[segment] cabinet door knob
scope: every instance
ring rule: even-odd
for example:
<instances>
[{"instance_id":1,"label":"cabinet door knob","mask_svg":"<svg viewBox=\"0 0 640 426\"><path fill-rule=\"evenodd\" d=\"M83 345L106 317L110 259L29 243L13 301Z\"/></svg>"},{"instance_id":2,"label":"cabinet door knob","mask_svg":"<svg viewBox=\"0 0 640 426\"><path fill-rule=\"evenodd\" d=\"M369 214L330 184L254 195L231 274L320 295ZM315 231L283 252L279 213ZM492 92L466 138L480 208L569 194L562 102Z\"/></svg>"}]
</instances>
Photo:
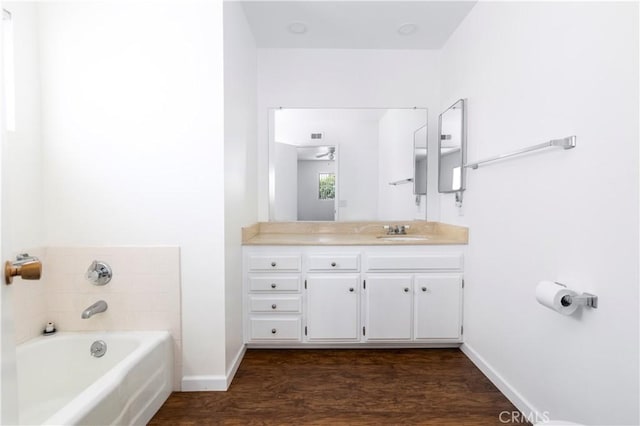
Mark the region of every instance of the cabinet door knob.
<instances>
[{"instance_id":1,"label":"cabinet door knob","mask_svg":"<svg viewBox=\"0 0 640 426\"><path fill-rule=\"evenodd\" d=\"M276 267L277 263L276 265L276 262L271 262L271 266L274 267Z\"/></svg>"},{"instance_id":2,"label":"cabinet door knob","mask_svg":"<svg viewBox=\"0 0 640 426\"><path fill-rule=\"evenodd\" d=\"M350 287L349 290L349 292L354 292L354 288L352 287Z\"/></svg>"},{"instance_id":3,"label":"cabinet door knob","mask_svg":"<svg viewBox=\"0 0 640 426\"><path fill-rule=\"evenodd\" d=\"M274 289L277 287L276 283L271 283L271 288L275 288Z\"/></svg>"},{"instance_id":4,"label":"cabinet door knob","mask_svg":"<svg viewBox=\"0 0 640 426\"><path fill-rule=\"evenodd\" d=\"M409 292L409 288L404 288L404 292Z\"/></svg>"},{"instance_id":5,"label":"cabinet door knob","mask_svg":"<svg viewBox=\"0 0 640 426\"><path fill-rule=\"evenodd\" d=\"M277 331L274 327L271 331L272 334L276 334L277 332Z\"/></svg>"},{"instance_id":6,"label":"cabinet door knob","mask_svg":"<svg viewBox=\"0 0 640 426\"><path fill-rule=\"evenodd\" d=\"M427 292L427 288L426 287L422 287L421 289L423 292Z\"/></svg>"},{"instance_id":7,"label":"cabinet door knob","mask_svg":"<svg viewBox=\"0 0 640 426\"><path fill-rule=\"evenodd\" d=\"M336 262L331 262L331 266L334 267L336 267Z\"/></svg>"},{"instance_id":8,"label":"cabinet door knob","mask_svg":"<svg viewBox=\"0 0 640 426\"><path fill-rule=\"evenodd\" d=\"M271 307L272 309L276 309L277 307L277 305L276 304L272 304Z\"/></svg>"}]
</instances>

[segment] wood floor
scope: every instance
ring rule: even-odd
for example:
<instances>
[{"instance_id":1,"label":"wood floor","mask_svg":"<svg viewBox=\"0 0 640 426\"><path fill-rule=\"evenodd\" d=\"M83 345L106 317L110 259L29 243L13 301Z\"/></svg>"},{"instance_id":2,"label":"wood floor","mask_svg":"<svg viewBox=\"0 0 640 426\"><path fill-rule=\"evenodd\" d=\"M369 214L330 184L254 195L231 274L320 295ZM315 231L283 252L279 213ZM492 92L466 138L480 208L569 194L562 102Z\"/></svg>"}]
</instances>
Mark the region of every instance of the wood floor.
<instances>
[{"instance_id":1,"label":"wood floor","mask_svg":"<svg viewBox=\"0 0 640 426\"><path fill-rule=\"evenodd\" d=\"M499 414L505 410L502 419L507 420L515 408L458 349L432 349L372 350L361 349L357 350L248 350L228 392L174 392L151 421L149 425L326 425L504 425Z\"/></svg>"}]
</instances>

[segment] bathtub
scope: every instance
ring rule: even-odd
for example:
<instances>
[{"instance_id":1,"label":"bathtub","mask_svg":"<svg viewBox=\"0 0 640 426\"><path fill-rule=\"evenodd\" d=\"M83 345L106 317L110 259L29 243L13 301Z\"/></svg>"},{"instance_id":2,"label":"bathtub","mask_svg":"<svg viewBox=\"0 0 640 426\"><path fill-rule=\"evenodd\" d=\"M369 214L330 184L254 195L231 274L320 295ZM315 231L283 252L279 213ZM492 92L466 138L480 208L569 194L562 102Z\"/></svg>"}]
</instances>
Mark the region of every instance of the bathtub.
<instances>
[{"instance_id":1,"label":"bathtub","mask_svg":"<svg viewBox=\"0 0 640 426\"><path fill-rule=\"evenodd\" d=\"M173 381L173 357L172 340L169 333L164 331L140 332L60 332L50 336L42 336L17 346L17 357L19 414L20 424L91 425L111 425L146 424L170 395ZM91 355L90 348L95 340L103 340L108 347L104 356L98 358Z\"/></svg>"}]
</instances>

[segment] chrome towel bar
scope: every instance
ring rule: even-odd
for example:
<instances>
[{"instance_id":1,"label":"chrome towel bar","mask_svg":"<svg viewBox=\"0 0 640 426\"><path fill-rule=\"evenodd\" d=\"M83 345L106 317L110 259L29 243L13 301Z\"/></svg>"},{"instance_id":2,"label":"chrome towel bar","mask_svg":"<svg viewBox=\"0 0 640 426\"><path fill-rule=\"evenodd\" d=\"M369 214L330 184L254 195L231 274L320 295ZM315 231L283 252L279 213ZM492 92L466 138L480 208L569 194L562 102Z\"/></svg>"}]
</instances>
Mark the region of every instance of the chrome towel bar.
<instances>
[{"instance_id":1,"label":"chrome towel bar","mask_svg":"<svg viewBox=\"0 0 640 426\"><path fill-rule=\"evenodd\" d=\"M566 150L574 148L576 145L576 135L558 139L551 140L547 142L535 145L529 147L492 157L482 160L465 164L465 168L477 169L481 165L515 156L521 155L530 152L552 147L560 147Z\"/></svg>"},{"instance_id":2,"label":"chrome towel bar","mask_svg":"<svg viewBox=\"0 0 640 426\"><path fill-rule=\"evenodd\" d=\"M389 185L395 186L401 184L405 184L413 182L415 180L412 178L405 178L407 179L402 179L397 181L389 182Z\"/></svg>"}]
</instances>

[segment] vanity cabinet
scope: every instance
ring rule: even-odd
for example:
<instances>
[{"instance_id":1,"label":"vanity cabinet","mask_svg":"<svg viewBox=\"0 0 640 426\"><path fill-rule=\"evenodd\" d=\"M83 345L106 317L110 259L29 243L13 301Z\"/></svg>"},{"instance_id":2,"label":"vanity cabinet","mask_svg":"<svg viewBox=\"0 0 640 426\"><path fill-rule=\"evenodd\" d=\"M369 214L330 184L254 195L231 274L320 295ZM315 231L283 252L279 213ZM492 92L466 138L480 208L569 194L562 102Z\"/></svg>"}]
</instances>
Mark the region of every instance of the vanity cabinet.
<instances>
[{"instance_id":1,"label":"vanity cabinet","mask_svg":"<svg viewBox=\"0 0 640 426\"><path fill-rule=\"evenodd\" d=\"M457 339L461 337L462 331L461 312L463 285L463 278L461 274L424 274L416 275L414 283L415 287L415 331L414 335L416 340L425 339Z\"/></svg>"},{"instance_id":2,"label":"vanity cabinet","mask_svg":"<svg viewBox=\"0 0 640 426\"><path fill-rule=\"evenodd\" d=\"M245 257L246 270L245 279L246 286L245 299L245 340L255 342L288 342L301 342L302 312L301 256L297 254L282 255L272 254L266 255L250 255Z\"/></svg>"},{"instance_id":3,"label":"vanity cabinet","mask_svg":"<svg viewBox=\"0 0 640 426\"><path fill-rule=\"evenodd\" d=\"M247 246L243 247L244 279L244 342L253 347L340 347L372 346L380 347L407 346L458 346L462 341L463 257L464 247L456 245L440 246L416 246L395 247L361 246Z\"/></svg>"},{"instance_id":4,"label":"vanity cabinet","mask_svg":"<svg viewBox=\"0 0 640 426\"><path fill-rule=\"evenodd\" d=\"M359 337L359 275L349 274L322 275L314 274L309 274L306 280L305 296L306 300L306 317L305 334L308 341L358 341Z\"/></svg>"},{"instance_id":5,"label":"vanity cabinet","mask_svg":"<svg viewBox=\"0 0 640 426\"><path fill-rule=\"evenodd\" d=\"M413 303L413 277L405 274L389 274L385 276L379 275L372 275L367 277L363 284L363 290L365 294L366 318L363 333L366 341L402 340L407 341L411 339L412 335Z\"/></svg>"},{"instance_id":6,"label":"vanity cabinet","mask_svg":"<svg viewBox=\"0 0 640 426\"><path fill-rule=\"evenodd\" d=\"M433 274L411 275L390 273L383 275L369 275L364 285L366 316L363 332L366 341L399 341L441 339L459 339L461 335L462 274Z\"/></svg>"}]
</instances>

